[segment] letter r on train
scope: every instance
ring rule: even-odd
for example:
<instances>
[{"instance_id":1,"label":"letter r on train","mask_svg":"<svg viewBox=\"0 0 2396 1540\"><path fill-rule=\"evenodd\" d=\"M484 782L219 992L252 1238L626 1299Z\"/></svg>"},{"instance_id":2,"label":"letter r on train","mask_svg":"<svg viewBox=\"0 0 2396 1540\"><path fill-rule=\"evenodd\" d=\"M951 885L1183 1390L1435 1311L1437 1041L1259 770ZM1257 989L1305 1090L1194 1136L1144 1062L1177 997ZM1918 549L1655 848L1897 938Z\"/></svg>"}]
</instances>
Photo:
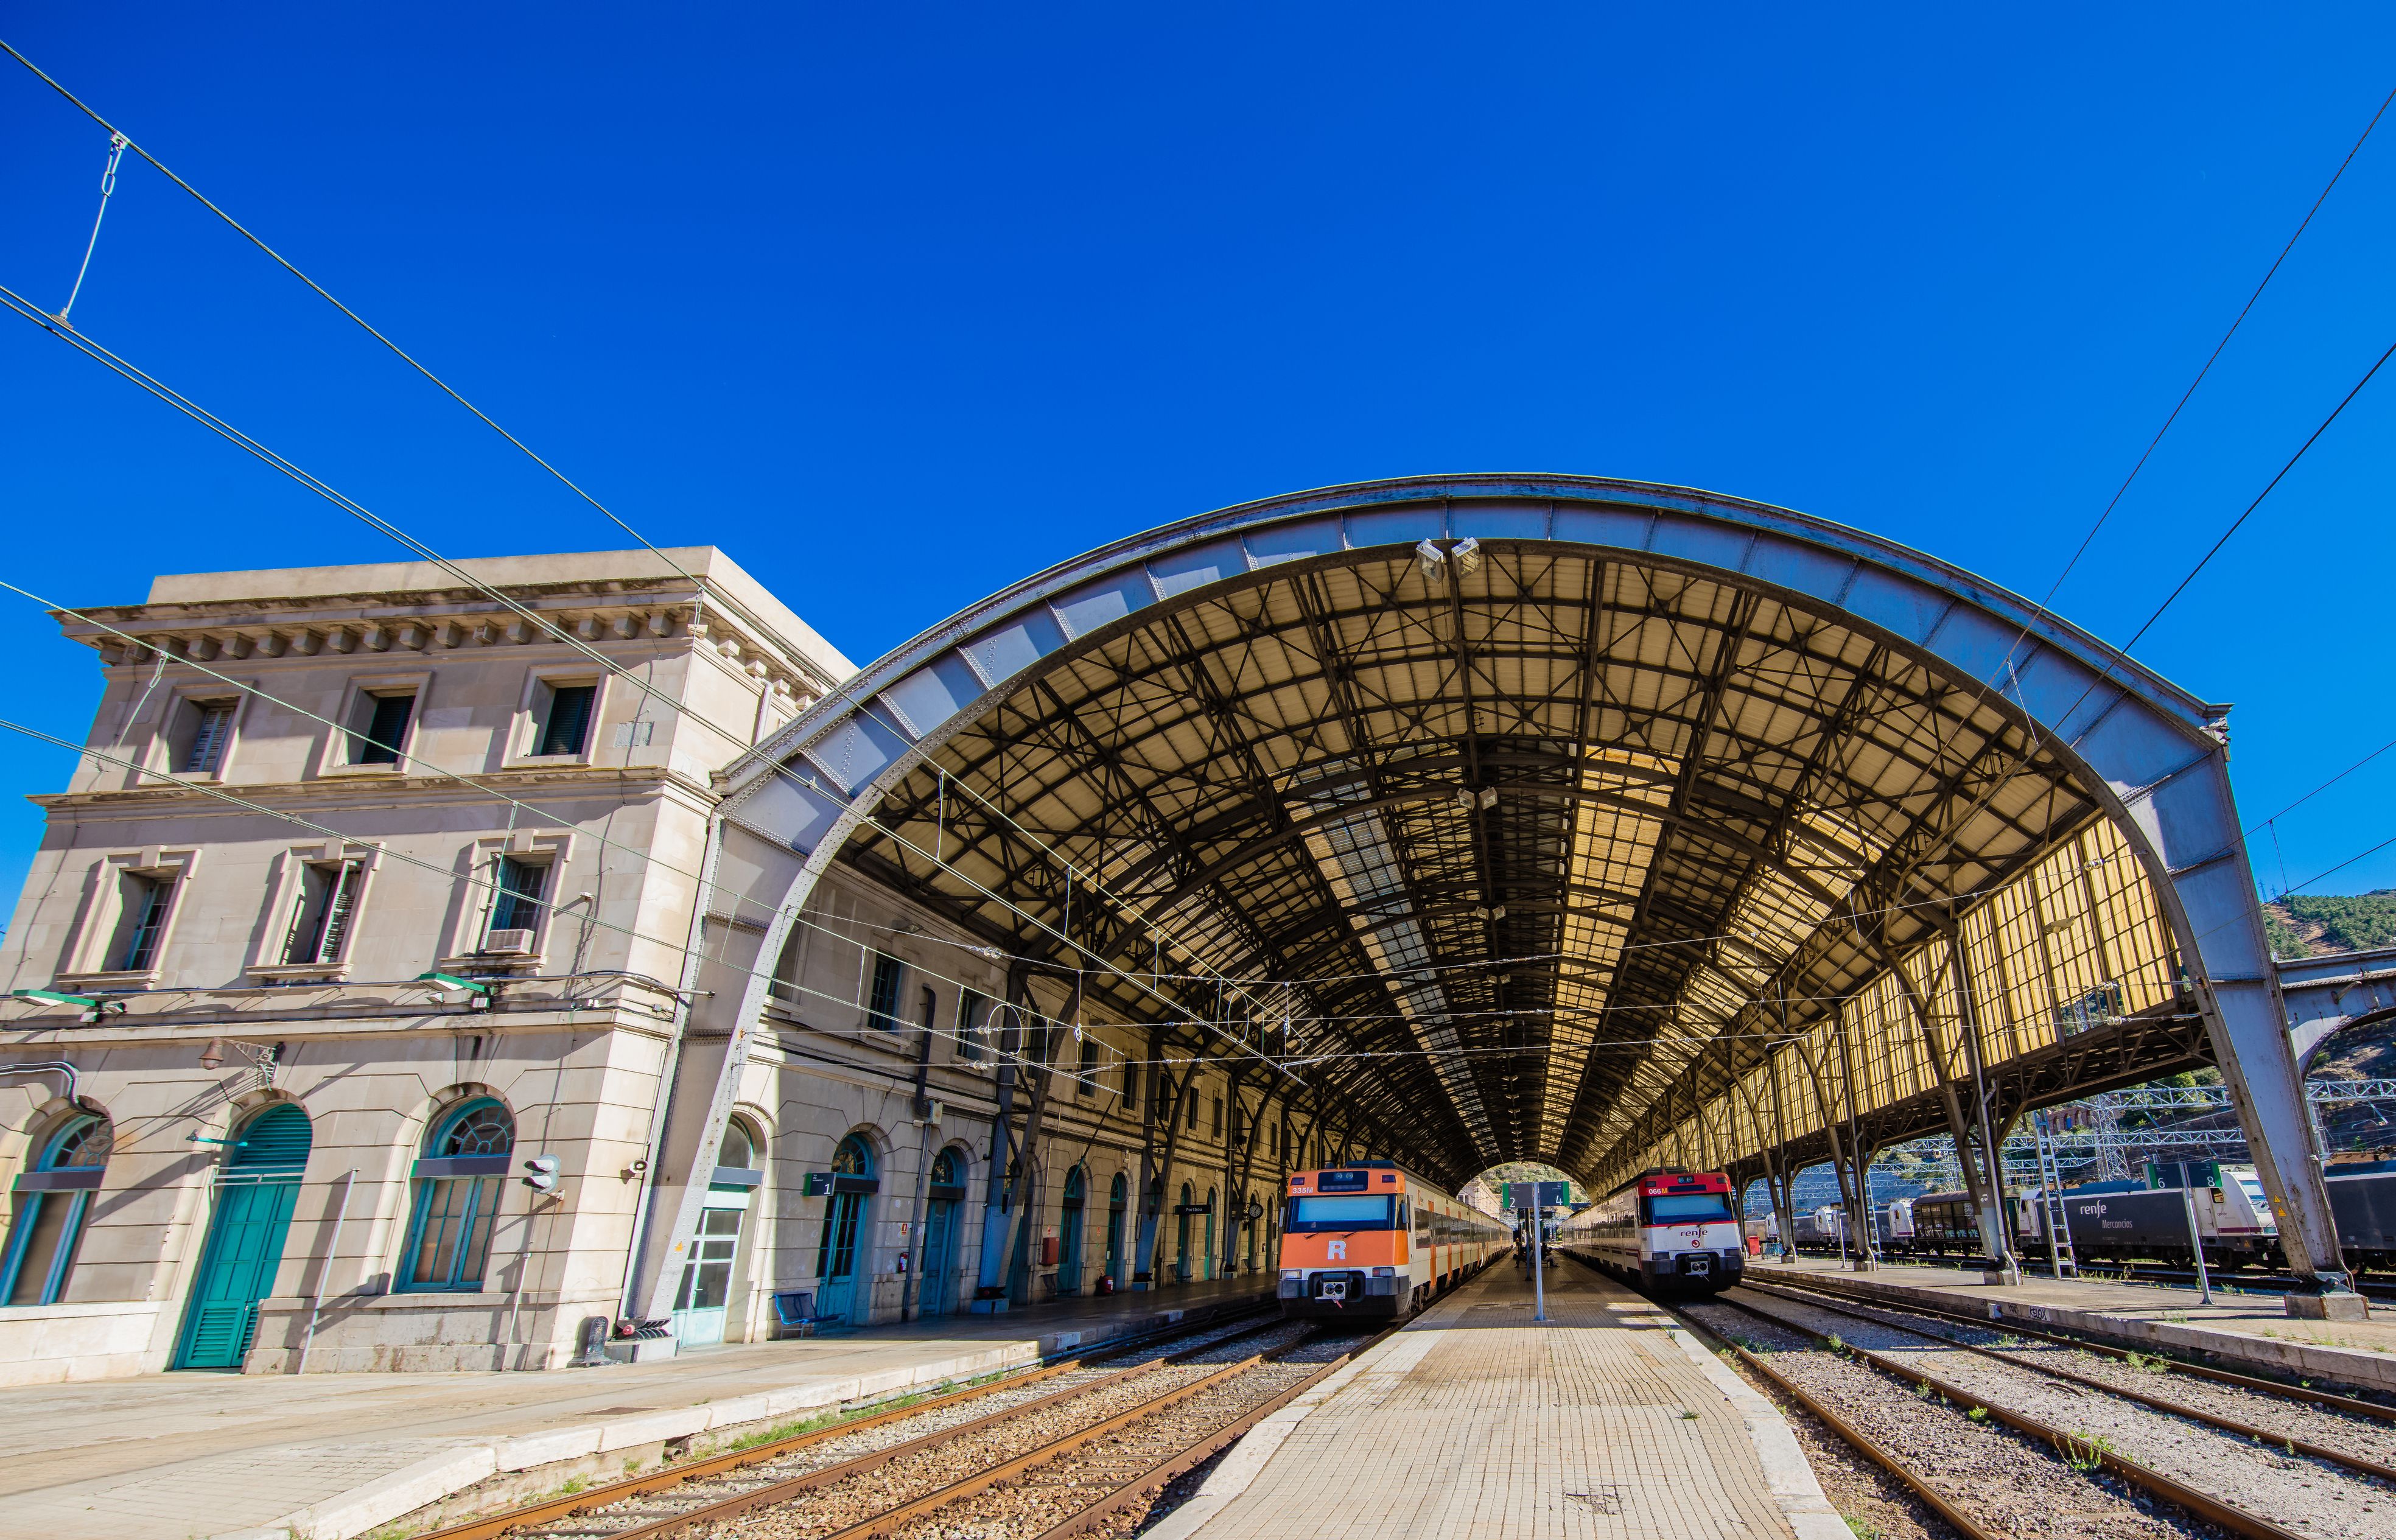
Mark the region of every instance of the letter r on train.
<instances>
[{"instance_id":1,"label":"letter r on train","mask_svg":"<svg viewBox=\"0 0 2396 1540\"><path fill-rule=\"evenodd\" d=\"M1347 1256L1347 1243L1343 1241L1332 1241L1327 1243L1326 1260L1345 1260Z\"/></svg>"}]
</instances>

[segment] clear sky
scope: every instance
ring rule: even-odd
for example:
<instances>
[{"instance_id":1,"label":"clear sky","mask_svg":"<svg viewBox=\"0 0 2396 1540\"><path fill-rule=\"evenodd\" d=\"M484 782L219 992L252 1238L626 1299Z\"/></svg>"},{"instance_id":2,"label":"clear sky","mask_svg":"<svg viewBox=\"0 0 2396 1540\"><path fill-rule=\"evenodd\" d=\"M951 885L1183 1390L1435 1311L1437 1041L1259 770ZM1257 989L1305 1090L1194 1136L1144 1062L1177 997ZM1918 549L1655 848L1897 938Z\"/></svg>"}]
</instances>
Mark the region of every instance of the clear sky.
<instances>
[{"instance_id":1,"label":"clear sky","mask_svg":"<svg viewBox=\"0 0 2396 1540\"><path fill-rule=\"evenodd\" d=\"M1692 484L1870 528L2041 596L2396 78L2396 9L2381 7L1440 7L184 6L130 3L0 9L3 34L662 544L718 543L860 662L1015 578L1125 533L1247 498L1352 479L1442 471L1552 470ZM127 162L74 321L450 556L611 547L627 541L147 168ZM2233 711L2234 772L2246 816L2259 821L2396 733L2386 684L2391 367L2137 649L2148 664ZM0 577L67 604L139 601L153 572L389 560L395 548L14 318L0 317ZM2073 620L2123 641L2396 334L2396 113L2391 113L2056 603ZM13 62L0 60L0 281L55 309L91 227L105 137ZM2274 890L2396 835L2396 751L2261 836L2257 870ZM98 695L97 665L32 604L0 594L5 714L79 740ZM60 788L69 756L0 734L0 787ZM40 830L34 808L0 810L0 884L13 895ZM2326 892L2396 884L2395 846L2326 882Z\"/></svg>"}]
</instances>

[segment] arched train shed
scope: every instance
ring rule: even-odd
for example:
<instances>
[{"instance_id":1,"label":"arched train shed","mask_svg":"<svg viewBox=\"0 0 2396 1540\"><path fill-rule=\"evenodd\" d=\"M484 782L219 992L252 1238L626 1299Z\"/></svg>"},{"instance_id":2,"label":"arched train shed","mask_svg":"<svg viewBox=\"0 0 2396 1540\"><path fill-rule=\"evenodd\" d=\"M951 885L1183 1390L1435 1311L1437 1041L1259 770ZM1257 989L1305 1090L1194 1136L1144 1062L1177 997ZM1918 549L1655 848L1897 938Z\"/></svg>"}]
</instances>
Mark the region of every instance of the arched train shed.
<instances>
[{"instance_id":1,"label":"arched train shed","mask_svg":"<svg viewBox=\"0 0 2396 1540\"><path fill-rule=\"evenodd\" d=\"M2345 1282L2226 771L2224 714L2042 609L1935 559L1815 517L1693 490L1584 477L1477 475L1370 482L1255 502L1132 537L1017 583L884 657L735 767L710 870L778 912L757 952L772 959L835 865L902 896L1026 978L1070 978L1079 1000L1201 1052L1248 1063L1265 1094L1332 1107L1363 1141L1455 1183L1508 1158L1554 1162L1597 1188L1657 1161L1724 1165L1744 1178L1937 1132L1954 1133L1976 1186L1994 1141L2027 1109L2209 1062L2224 1072L2298 1272ZM748 976L711 1111L686 1147L713 1149L769 985ZM658 1241L687 1241L703 1184L690 1183Z\"/></svg>"}]
</instances>

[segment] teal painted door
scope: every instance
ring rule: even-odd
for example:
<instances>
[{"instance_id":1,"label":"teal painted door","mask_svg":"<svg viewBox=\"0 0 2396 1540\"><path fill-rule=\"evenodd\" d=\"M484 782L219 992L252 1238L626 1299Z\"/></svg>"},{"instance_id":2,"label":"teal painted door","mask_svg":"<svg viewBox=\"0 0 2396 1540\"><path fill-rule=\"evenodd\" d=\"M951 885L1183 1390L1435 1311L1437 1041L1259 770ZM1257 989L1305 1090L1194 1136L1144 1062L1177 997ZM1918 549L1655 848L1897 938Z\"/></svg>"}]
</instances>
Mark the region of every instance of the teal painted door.
<instances>
[{"instance_id":1,"label":"teal painted door","mask_svg":"<svg viewBox=\"0 0 2396 1540\"><path fill-rule=\"evenodd\" d=\"M920 1314L925 1317L946 1315L952 1308L951 1293L954 1281L954 1234L958 1204L947 1200L929 1203L922 1277L919 1281L921 1295Z\"/></svg>"},{"instance_id":2,"label":"teal painted door","mask_svg":"<svg viewBox=\"0 0 2396 1540\"><path fill-rule=\"evenodd\" d=\"M281 1260L312 1136L307 1118L294 1106L285 1103L270 1109L244 1128L219 1173L210 1224L194 1286L187 1306L175 1367L188 1369L239 1369L255 1337L259 1302L271 1293Z\"/></svg>"},{"instance_id":3,"label":"teal painted door","mask_svg":"<svg viewBox=\"0 0 2396 1540\"><path fill-rule=\"evenodd\" d=\"M220 1187L196 1286L189 1308L178 1368L239 1368L255 1334L258 1302L270 1293L280 1262L299 1185L294 1177Z\"/></svg>"},{"instance_id":4,"label":"teal painted door","mask_svg":"<svg viewBox=\"0 0 2396 1540\"><path fill-rule=\"evenodd\" d=\"M857 1308L856 1288L859 1262L859 1237L864 1200L861 1194L839 1194L832 1198L819 1251L819 1289L816 1308L819 1320L850 1320Z\"/></svg>"}]
</instances>

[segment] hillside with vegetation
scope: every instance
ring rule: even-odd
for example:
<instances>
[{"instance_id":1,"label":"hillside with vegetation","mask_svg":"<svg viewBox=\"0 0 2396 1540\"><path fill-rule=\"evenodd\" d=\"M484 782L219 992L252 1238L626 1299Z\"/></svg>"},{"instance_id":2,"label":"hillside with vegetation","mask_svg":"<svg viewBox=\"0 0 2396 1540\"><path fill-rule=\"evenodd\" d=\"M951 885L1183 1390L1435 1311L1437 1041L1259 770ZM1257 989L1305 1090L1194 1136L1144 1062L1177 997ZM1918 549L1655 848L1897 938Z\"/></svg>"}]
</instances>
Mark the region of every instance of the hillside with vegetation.
<instances>
[{"instance_id":1,"label":"hillside with vegetation","mask_svg":"<svg viewBox=\"0 0 2396 1540\"><path fill-rule=\"evenodd\" d=\"M2396 889L2381 889L2360 895L2341 896L2288 895L2263 906L2267 934L2273 956L2285 960L2339 951L2396 946Z\"/></svg>"}]
</instances>

